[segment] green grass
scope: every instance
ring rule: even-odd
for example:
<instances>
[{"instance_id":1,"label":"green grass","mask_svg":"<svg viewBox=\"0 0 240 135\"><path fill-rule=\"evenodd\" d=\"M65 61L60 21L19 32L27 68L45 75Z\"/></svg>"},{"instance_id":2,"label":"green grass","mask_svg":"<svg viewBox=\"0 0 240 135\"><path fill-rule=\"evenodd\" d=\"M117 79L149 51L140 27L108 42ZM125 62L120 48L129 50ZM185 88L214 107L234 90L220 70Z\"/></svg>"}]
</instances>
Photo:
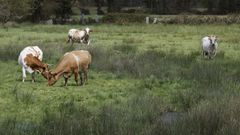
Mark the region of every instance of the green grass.
<instances>
[{"instance_id":1,"label":"green grass","mask_svg":"<svg viewBox=\"0 0 240 135\"><path fill-rule=\"evenodd\" d=\"M92 43L94 46L107 47L112 46L118 44L130 44L137 45L142 51L153 48L159 50L169 51L174 50L178 52L188 53L194 51L199 51L200 45L200 40L203 36L213 34L218 35L220 40L220 51L227 49L226 56L237 57L237 53L238 49L237 45L239 42L237 36L239 32L239 25L232 25L228 26L222 25L200 25L196 26L180 25L135 25L122 26L114 25L108 24L110 25L96 25L90 27L95 31L92 35ZM29 26L27 23L26 25L22 25L15 28L9 28L8 31L5 29L0 29L1 35L0 41L2 45L8 45L15 44L19 45L42 44L48 44L52 43L59 44L63 46L67 37L67 31L71 28L83 28L87 26L69 25L57 25L51 26L41 25Z\"/></svg>"},{"instance_id":2,"label":"green grass","mask_svg":"<svg viewBox=\"0 0 240 135\"><path fill-rule=\"evenodd\" d=\"M240 25L142 25L138 24L122 25L105 24L88 26L94 31L91 35L91 46L89 47L75 43L73 47L66 43L68 28L83 28L87 26L71 25L36 25L22 24L6 29L0 28L0 117L0 133L13 134L66 134L70 132L84 134L189 134L190 130L203 134L222 134L231 132L220 128L230 128L222 123L229 123L228 119L223 119L224 115L216 115L214 111L221 110L226 106L233 110L239 100L240 88L239 49L240 40L238 36L240 31ZM17 63L17 58L20 51L27 45L37 45L43 50L44 56L43 61L56 65L58 60L65 52L77 49L86 49L91 52L93 61L89 73L89 84L82 86L76 86L73 77L69 82L67 87L63 87L63 79L61 79L52 87L47 86L46 80L40 75L36 75L36 83L31 83L29 73L25 83L21 83L21 68ZM201 55L200 41L203 36L213 34L219 36L219 48L217 56L212 60L204 60ZM160 121L163 112L184 112L184 117L174 126L169 127ZM210 132L210 128L206 128L206 132L201 132L201 125L195 125L187 131L182 129L200 121L204 123L215 116L221 120L219 125L213 122L209 124L209 127L216 125L215 131ZM224 111L225 115L230 115L229 111ZM232 118L238 118L236 112ZM236 130L239 125L231 128ZM228 105L228 99L232 100ZM219 105L217 101L222 101Z\"/></svg>"},{"instance_id":3,"label":"green grass","mask_svg":"<svg viewBox=\"0 0 240 135\"><path fill-rule=\"evenodd\" d=\"M70 80L67 87L63 87L63 79L61 79L52 87L47 86L47 83L41 75L37 75L37 82L33 84L30 80L30 75L26 83L21 83L21 74L19 66L12 62L5 63L1 63L1 74L8 74L2 78L1 87L1 99L0 110L5 110L7 113L1 113L0 118L3 118L7 116L14 116L17 112L21 119L38 120L41 118L38 114L42 114L42 109L46 107L46 104L49 108L56 109L61 102L73 98L77 104L82 105L94 110L98 108L102 105L109 103L118 103L127 98L131 96L134 92L135 86L138 82L138 80L132 79L119 79L113 74L109 73L105 73L90 71L90 79L89 84L81 87L75 85L75 82L73 78ZM15 73L11 72L15 70ZM12 71L8 70L11 68Z\"/></svg>"}]
</instances>

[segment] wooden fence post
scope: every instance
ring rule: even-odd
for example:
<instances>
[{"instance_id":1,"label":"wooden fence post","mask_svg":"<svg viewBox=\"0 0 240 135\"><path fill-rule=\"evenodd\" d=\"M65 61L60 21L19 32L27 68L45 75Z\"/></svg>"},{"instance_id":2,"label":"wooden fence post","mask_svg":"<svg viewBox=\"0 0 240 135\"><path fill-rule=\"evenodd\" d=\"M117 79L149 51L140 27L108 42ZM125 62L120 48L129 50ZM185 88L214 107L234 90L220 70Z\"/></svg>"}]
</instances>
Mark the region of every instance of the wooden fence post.
<instances>
[{"instance_id":1,"label":"wooden fence post","mask_svg":"<svg viewBox=\"0 0 240 135\"><path fill-rule=\"evenodd\" d=\"M149 24L149 17L146 17L146 24Z\"/></svg>"}]
</instances>

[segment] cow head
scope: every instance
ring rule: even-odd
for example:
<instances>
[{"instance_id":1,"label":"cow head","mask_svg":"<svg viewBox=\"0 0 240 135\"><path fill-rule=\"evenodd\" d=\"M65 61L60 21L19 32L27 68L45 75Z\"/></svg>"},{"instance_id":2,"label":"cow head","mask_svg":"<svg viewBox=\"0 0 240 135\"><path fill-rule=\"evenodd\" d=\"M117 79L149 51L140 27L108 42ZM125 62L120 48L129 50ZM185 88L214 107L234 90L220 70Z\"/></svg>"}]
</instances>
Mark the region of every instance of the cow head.
<instances>
[{"instance_id":1,"label":"cow head","mask_svg":"<svg viewBox=\"0 0 240 135\"><path fill-rule=\"evenodd\" d=\"M39 70L39 71L44 78L47 79L47 74L45 73L49 72L49 68L48 64L46 64L44 63L42 67L42 70Z\"/></svg>"},{"instance_id":2,"label":"cow head","mask_svg":"<svg viewBox=\"0 0 240 135\"><path fill-rule=\"evenodd\" d=\"M49 70L48 68L48 64L43 63L37 56L33 56L32 54L28 54L25 58L24 60L26 63L26 65L30 67L35 71L42 74L43 75L42 73Z\"/></svg>"},{"instance_id":3,"label":"cow head","mask_svg":"<svg viewBox=\"0 0 240 135\"><path fill-rule=\"evenodd\" d=\"M91 31L92 33L93 31L89 28L88 27L84 29L87 35L89 35Z\"/></svg>"},{"instance_id":4,"label":"cow head","mask_svg":"<svg viewBox=\"0 0 240 135\"><path fill-rule=\"evenodd\" d=\"M209 40L210 40L211 46L213 46L214 47L217 43L217 36L211 35L212 36L208 36Z\"/></svg>"},{"instance_id":5,"label":"cow head","mask_svg":"<svg viewBox=\"0 0 240 135\"><path fill-rule=\"evenodd\" d=\"M57 81L56 76L58 74L53 73L50 71L46 71L41 74L48 80L48 86L50 86L54 85Z\"/></svg>"}]
</instances>

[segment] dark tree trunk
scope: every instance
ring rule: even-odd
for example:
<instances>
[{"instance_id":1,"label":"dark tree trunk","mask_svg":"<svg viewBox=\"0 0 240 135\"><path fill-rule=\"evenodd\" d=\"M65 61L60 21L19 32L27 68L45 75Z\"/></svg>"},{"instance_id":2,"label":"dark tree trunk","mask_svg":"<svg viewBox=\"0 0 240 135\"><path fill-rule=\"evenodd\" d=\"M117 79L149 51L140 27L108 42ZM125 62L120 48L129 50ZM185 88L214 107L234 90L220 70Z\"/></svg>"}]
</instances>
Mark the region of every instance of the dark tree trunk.
<instances>
[{"instance_id":1,"label":"dark tree trunk","mask_svg":"<svg viewBox=\"0 0 240 135\"><path fill-rule=\"evenodd\" d=\"M114 0L107 0L108 9L106 10L109 12L113 12L114 11L113 7L114 9Z\"/></svg>"},{"instance_id":2,"label":"dark tree trunk","mask_svg":"<svg viewBox=\"0 0 240 135\"><path fill-rule=\"evenodd\" d=\"M32 12L31 18L32 22L40 22L42 18L42 12L43 0L34 0L32 4L33 11Z\"/></svg>"},{"instance_id":3,"label":"dark tree trunk","mask_svg":"<svg viewBox=\"0 0 240 135\"><path fill-rule=\"evenodd\" d=\"M213 6L214 2L212 0L208 0L207 2L208 8L207 6L208 12L208 13L212 13L213 11Z\"/></svg>"},{"instance_id":4,"label":"dark tree trunk","mask_svg":"<svg viewBox=\"0 0 240 135\"><path fill-rule=\"evenodd\" d=\"M95 0L95 1L97 8L97 14L99 15L103 15L104 13L101 8L102 8L102 6L104 2L103 0Z\"/></svg>"}]
</instances>

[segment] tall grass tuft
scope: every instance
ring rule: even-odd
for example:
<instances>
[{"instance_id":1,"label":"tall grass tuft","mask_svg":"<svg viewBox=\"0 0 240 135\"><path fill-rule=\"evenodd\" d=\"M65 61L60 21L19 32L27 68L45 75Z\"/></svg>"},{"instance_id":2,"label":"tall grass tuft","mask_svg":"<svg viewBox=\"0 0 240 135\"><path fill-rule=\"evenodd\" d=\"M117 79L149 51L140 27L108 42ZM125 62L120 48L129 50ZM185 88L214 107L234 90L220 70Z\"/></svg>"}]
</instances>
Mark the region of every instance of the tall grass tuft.
<instances>
[{"instance_id":1,"label":"tall grass tuft","mask_svg":"<svg viewBox=\"0 0 240 135\"><path fill-rule=\"evenodd\" d=\"M226 97L220 100L215 100L212 102L204 102L199 106L193 109L187 113L185 117L180 121L177 124L175 128L175 133L177 133L181 135L184 135L193 133L197 135L211 135L216 134L220 135L229 134L238 134L240 133L239 129L240 125L238 121L239 121L239 97L234 98L232 97Z\"/></svg>"},{"instance_id":2,"label":"tall grass tuft","mask_svg":"<svg viewBox=\"0 0 240 135\"><path fill-rule=\"evenodd\" d=\"M115 45L113 48L113 50L115 50L125 54L130 54L131 53L135 54L137 51L137 46L136 45L132 45L124 44L122 45Z\"/></svg>"},{"instance_id":3,"label":"tall grass tuft","mask_svg":"<svg viewBox=\"0 0 240 135\"><path fill-rule=\"evenodd\" d=\"M1 46L0 49L0 60L3 61L15 60L16 62L18 59L18 57L21 51L24 47L21 45L10 45L6 46Z\"/></svg>"}]
</instances>

